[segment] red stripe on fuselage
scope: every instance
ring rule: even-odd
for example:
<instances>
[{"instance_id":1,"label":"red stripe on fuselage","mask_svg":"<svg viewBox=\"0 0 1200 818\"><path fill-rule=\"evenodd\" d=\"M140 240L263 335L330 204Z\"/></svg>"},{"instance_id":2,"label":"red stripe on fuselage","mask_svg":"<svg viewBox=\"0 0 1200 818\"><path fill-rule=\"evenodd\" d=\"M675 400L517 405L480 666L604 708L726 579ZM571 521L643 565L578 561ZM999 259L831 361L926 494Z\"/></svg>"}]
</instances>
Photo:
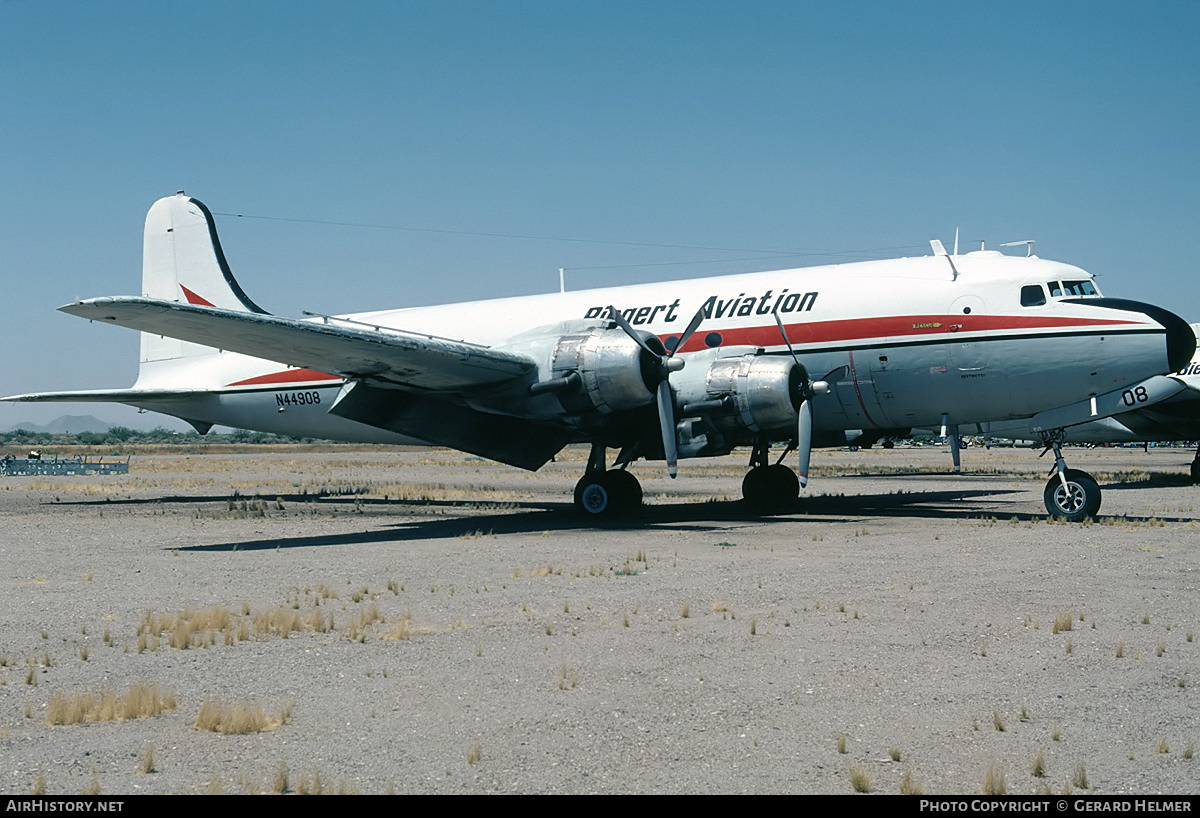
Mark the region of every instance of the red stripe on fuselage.
<instances>
[{"instance_id":1,"label":"red stripe on fuselage","mask_svg":"<svg viewBox=\"0 0 1200 818\"><path fill-rule=\"evenodd\" d=\"M789 341L795 346L844 342L878 338L913 338L966 333L1064 329L1081 327L1138 326L1140 322L1118 319L984 315L958 315L895 316L785 324ZM721 345L780 346L782 342L778 327L772 323L761 326L723 328L715 331L721 335ZM701 329L681 348L680 352L692 352L707 349L703 324ZM672 335L667 333L659 336L664 340Z\"/></svg>"},{"instance_id":2,"label":"red stripe on fuselage","mask_svg":"<svg viewBox=\"0 0 1200 818\"><path fill-rule=\"evenodd\" d=\"M342 381L339 376L303 368L301 369L292 369L254 377L226 385L230 387L239 386L305 384L315 381Z\"/></svg>"}]
</instances>

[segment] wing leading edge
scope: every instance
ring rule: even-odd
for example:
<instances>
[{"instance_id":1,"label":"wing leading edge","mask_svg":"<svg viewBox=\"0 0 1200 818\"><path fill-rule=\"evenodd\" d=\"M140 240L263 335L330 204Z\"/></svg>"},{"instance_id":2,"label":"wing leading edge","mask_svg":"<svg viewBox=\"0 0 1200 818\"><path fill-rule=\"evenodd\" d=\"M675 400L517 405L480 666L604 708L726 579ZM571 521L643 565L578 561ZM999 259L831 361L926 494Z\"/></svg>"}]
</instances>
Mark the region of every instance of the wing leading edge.
<instances>
[{"instance_id":1,"label":"wing leading edge","mask_svg":"<svg viewBox=\"0 0 1200 818\"><path fill-rule=\"evenodd\" d=\"M526 375L536 369L536 363L526 356L465 342L383 328L368 328L342 323L336 319L302 320L138 297L106 297L75 302L58 308L68 314L300 367L335 373L348 378L371 380L421 392L460 392L503 383Z\"/></svg>"}]
</instances>

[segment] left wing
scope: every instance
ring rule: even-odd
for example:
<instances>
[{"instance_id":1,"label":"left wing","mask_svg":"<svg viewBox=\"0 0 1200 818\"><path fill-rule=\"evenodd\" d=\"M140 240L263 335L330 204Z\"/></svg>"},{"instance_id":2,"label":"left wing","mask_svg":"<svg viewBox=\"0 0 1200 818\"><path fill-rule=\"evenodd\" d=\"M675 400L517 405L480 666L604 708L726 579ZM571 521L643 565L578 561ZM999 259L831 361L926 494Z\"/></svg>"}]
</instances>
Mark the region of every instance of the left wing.
<instances>
[{"instance_id":1,"label":"left wing","mask_svg":"<svg viewBox=\"0 0 1200 818\"><path fill-rule=\"evenodd\" d=\"M350 378L365 378L413 390L455 392L503 383L534 372L537 364L527 356L462 341L326 319L303 320L139 297L105 297L76 302L59 308L68 314L274 361L292 366L334 373Z\"/></svg>"}]
</instances>

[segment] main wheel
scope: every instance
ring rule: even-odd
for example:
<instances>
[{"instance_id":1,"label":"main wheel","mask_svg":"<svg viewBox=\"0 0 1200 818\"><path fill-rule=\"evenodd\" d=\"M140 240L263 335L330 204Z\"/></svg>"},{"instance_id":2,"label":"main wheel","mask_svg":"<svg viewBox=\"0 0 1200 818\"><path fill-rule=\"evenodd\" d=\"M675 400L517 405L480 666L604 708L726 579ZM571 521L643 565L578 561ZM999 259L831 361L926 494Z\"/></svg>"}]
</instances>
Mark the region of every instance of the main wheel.
<instances>
[{"instance_id":1,"label":"main wheel","mask_svg":"<svg viewBox=\"0 0 1200 818\"><path fill-rule=\"evenodd\" d=\"M1191 479L1193 484L1200 484L1200 460L1194 460L1191 464L1190 469Z\"/></svg>"},{"instance_id":2,"label":"main wheel","mask_svg":"<svg viewBox=\"0 0 1200 818\"><path fill-rule=\"evenodd\" d=\"M1071 522L1079 522L1086 518L1095 516L1101 506L1101 491L1095 480L1086 472L1068 468L1065 473L1066 487L1056 473L1048 481L1044 491L1044 501L1050 515Z\"/></svg>"},{"instance_id":3,"label":"main wheel","mask_svg":"<svg viewBox=\"0 0 1200 818\"><path fill-rule=\"evenodd\" d=\"M578 510L589 517L608 518L618 516L630 509L639 506L642 501L642 490L636 478L629 472L622 470L588 472L577 482L574 492L574 501Z\"/></svg>"},{"instance_id":4,"label":"main wheel","mask_svg":"<svg viewBox=\"0 0 1200 818\"><path fill-rule=\"evenodd\" d=\"M763 509L771 509L780 507L794 501L799 496L799 482L794 472L789 468L780 464L769 466L754 467L745 475L742 486L743 498L750 505Z\"/></svg>"},{"instance_id":5,"label":"main wheel","mask_svg":"<svg viewBox=\"0 0 1200 818\"><path fill-rule=\"evenodd\" d=\"M577 509L588 517L607 517L613 515L618 504L610 483L606 478L607 472L596 471L584 475L577 483L574 492L574 501Z\"/></svg>"},{"instance_id":6,"label":"main wheel","mask_svg":"<svg viewBox=\"0 0 1200 818\"><path fill-rule=\"evenodd\" d=\"M629 471L621 469L606 472L606 478L610 481L612 488L618 499L618 503L622 510L632 510L642 505L643 499L643 491L637 478Z\"/></svg>"}]
</instances>

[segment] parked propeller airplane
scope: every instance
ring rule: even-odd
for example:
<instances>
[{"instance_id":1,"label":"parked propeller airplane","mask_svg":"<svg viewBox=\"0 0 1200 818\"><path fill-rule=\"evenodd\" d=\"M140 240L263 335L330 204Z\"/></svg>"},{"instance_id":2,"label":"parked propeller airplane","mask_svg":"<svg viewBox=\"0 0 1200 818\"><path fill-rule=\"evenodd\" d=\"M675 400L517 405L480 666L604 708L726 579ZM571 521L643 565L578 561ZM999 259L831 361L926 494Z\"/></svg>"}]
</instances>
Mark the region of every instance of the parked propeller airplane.
<instances>
[{"instance_id":1,"label":"parked propeller airplane","mask_svg":"<svg viewBox=\"0 0 1200 818\"><path fill-rule=\"evenodd\" d=\"M752 450L742 493L752 503L770 507L794 500L807 480L811 447L845 445L849 435L888 436L917 427L1022 419L1054 448L1057 465L1045 491L1049 513L1075 521L1097 513L1101 490L1087 473L1067 468L1059 447L1064 428L1161 402L1185 387L1166 373L1183 368L1197 347L1189 324L1163 308L1102 296L1088 272L1057 262L985 251L949 254L934 240L934 255L333 316L308 313L303 320L270 315L247 296L229 269L209 209L181 192L154 203L145 222L142 295L80 300L59 308L68 314L142 330L139 376L131 389L35 393L3 400L118 402L183 418L203 433L216 424L292 435L375 442L428 441L535 471L570 442L590 442L591 454L575 490L575 503L585 515L616 515L640 504L643 491L628 467L638 459L663 460L674 478L678 459L722 455L741 445ZM781 463L795 449L799 463L795 472ZM770 447L787 444L773 465ZM619 450L610 469L607 449Z\"/></svg>"}]
</instances>

